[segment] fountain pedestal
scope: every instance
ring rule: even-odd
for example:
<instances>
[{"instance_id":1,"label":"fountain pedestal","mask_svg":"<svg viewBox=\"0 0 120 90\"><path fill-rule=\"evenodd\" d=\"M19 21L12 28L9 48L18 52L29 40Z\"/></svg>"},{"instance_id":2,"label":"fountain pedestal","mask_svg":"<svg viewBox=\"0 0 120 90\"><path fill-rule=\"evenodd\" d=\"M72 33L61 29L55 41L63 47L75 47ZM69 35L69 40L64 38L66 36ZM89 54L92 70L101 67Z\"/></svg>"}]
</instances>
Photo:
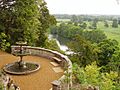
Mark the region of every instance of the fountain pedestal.
<instances>
[{"instance_id":1,"label":"fountain pedestal","mask_svg":"<svg viewBox=\"0 0 120 90\"><path fill-rule=\"evenodd\" d=\"M36 63L32 62L27 62L29 61L25 62L23 61L23 57L28 55L31 53L27 52L27 51L25 47L27 43L25 42L20 42L22 41L15 43L19 46L17 50L18 51L16 51L12 53L15 57L16 56L20 57L19 61L12 63L10 63L4 66L3 69L4 71L10 74L17 74L15 75L24 74L28 74L36 71L40 69L40 65Z\"/></svg>"}]
</instances>

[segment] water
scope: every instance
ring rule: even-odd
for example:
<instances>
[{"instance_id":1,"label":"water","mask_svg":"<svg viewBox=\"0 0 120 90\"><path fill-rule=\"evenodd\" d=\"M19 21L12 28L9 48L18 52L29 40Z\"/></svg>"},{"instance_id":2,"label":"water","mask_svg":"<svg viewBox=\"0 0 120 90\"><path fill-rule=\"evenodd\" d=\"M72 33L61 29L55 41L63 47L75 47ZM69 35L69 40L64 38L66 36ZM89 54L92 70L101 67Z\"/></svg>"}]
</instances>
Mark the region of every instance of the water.
<instances>
[{"instance_id":1,"label":"water","mask_svg":"<svg viewBox=\"0 0 120 90\"><path fill-rule=\"evenodd\" d=\"M65 51L69 50L67 49L69 48L65 45L60 44L60 43L56 38L56 42L60 49L60 50Z\"/></svg>"},{"instance_id":2,"label":"water","mask_svg":"<svg viewBox=\"0 0 120 90\"><path fill-rule=\"evenodd\" d=\"M57 40L56 41L56 42L60 49L61 50L65 52L65 54L70 55L68 54L73 54L73 52L69 50L68 46L65 45L60 43L60 41L55 37L51 34L49 34L48 39L52 40L51 39Z\"/></svg>"}]
</instances>

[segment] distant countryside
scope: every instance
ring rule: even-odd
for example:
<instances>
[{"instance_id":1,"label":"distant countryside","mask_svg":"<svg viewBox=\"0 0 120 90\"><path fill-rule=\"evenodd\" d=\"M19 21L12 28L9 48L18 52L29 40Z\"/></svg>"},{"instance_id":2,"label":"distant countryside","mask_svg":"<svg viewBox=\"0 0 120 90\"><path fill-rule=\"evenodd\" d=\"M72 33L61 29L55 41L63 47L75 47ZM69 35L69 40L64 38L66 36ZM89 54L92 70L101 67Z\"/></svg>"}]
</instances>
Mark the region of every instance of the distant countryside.
<instances>
[{"instance_id":1,"label":"distant countryside","mask_svg":"<svg viewBox=\"0 0 120 90\"><path fill-rule=\"evenodd\" d=\"M103 30L106 35L109 39L114 39L117 40L118 42L120 42L120 37L119 36L120 36L120 25L118 24L118 28L114 28L114 27L112 27L112 21L108 21L108 25L110 26L108 27L106 29L104 21L102 22L102 21L100 21L97 23L97 27L99 30ZM66 18L65 17L63 17L63 15L61 15L61 17L57 17L57 14L56 17L57 17L57 21L59 25L60 22L64 22L64 23L67 23L71 21L71 19L68 19L67 15L66 15ZM83 21L86 22L88 24L88 27L89 27L91 22L88 22L88 21ZM119 16L110 16L114 18L114 17L119 17ZM101 17L101 16L97 16L97 17ZM89 30L89 28L87 28ZM105 17L103 16L103 17ZM70 17L70 16L69 16ZM96 16L95 16L96 17ZM107 17L107 16L106 16ZM63 18L63 19L62 19Z\"/></svg>"}]
</instances>

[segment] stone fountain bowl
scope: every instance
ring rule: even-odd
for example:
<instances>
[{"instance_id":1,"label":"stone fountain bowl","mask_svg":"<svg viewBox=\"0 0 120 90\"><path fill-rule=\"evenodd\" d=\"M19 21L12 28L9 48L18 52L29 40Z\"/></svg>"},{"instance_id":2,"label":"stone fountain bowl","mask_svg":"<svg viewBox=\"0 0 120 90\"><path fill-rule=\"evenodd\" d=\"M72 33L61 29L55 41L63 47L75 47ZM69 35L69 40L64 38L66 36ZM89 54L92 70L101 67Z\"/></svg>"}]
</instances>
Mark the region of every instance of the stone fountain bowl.
<instances>
[{"instance_id":1,"label":"stone fountain bowl","mask_svg":"<svg viewBox=\"0 0 120 90\"><path fill-rule=\"evenodd\" d=\"M25 63L21 66L23 67L19 67L18 62L13 62L15 63L10 63L5 65L3 68L4 71L9 74L17 75L21 75L28 74L38 71L40 69L40 65L38 63L32 62L23 62Z\"/></svg>"}]
</instances>

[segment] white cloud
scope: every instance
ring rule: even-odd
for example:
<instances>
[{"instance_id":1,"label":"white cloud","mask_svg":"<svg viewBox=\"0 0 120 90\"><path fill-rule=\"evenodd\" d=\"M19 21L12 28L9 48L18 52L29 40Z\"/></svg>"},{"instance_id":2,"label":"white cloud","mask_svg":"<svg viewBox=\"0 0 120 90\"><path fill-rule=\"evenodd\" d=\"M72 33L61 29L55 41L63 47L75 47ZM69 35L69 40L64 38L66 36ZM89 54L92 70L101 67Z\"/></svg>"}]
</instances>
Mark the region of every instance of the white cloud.
<instances>
[{"instance_id":1,"label":"white cloud","mask_svg":"<svg viewBox=\"0 0 120 90\"><path fill-rule=\"evenodd\" d=\"M47 3L48 8L50 11L50 13L55 14L119 14L120 16L120 5L117 4L116 0L45 0Z\"/></svg>"}]
</instances>

